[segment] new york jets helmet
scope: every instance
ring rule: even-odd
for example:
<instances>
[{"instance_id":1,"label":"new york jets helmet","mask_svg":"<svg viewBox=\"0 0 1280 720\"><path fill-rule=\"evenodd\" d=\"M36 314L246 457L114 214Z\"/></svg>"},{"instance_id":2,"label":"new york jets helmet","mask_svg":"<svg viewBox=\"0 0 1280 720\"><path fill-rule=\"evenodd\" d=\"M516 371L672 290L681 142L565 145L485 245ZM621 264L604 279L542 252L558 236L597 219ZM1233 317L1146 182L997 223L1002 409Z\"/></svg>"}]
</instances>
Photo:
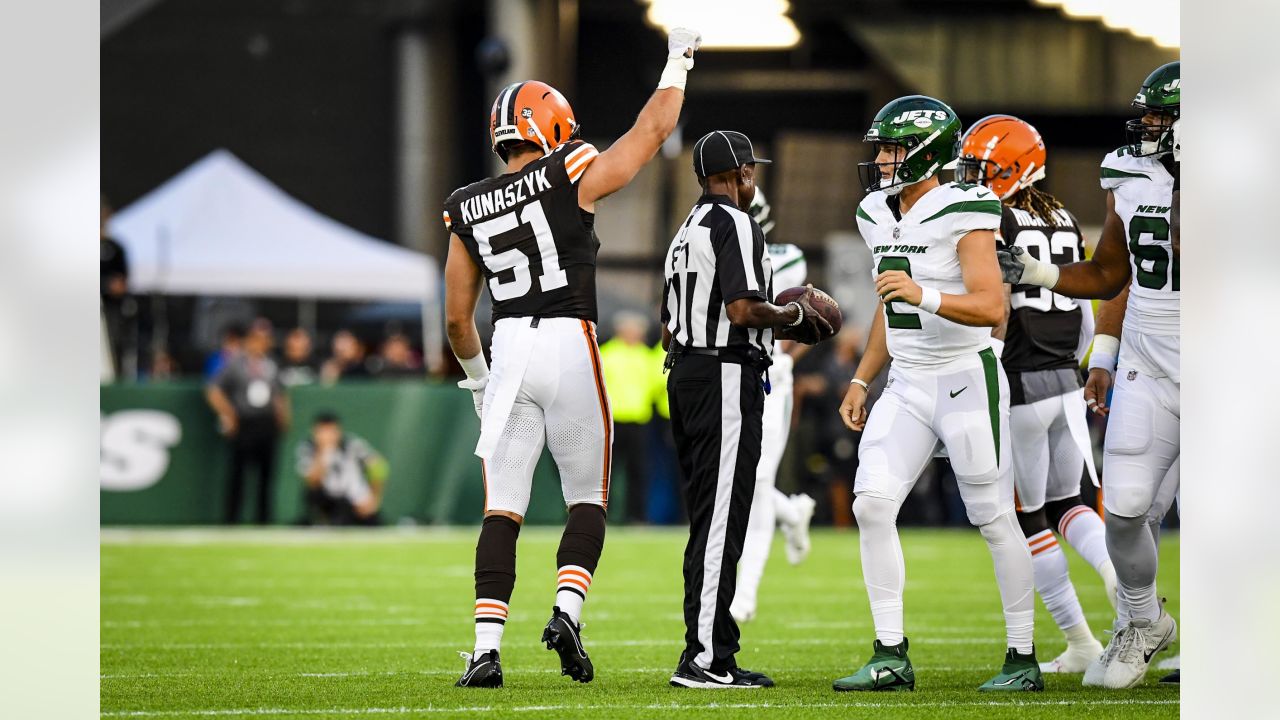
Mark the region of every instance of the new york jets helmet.
<instances>
[{"instance_id":1,"label":"new york jets helmet","mask_svg":"<svg viewBox=\"0 0 1280 720\"><path fill-rule=\"evenodd\" d=\"M1173 124L1180 116L1180 61L1175 61L1156 68L1143 82L1132 104L1144 114L1151 112L1161 113L1165 120L1158 124L1144 124L1140 118L1126 121L1126 136L1132 155L1158 157L1172 152L1174 143Z\"/></svg>"},{"instance_id":2,"label":"new york jets helmet","mask_svg":"<svg viewBox=\"0 0 1280 720\"><path fill-rule=\"evenodd\" d=\"M882 190L892 195L897 194L904 187L930 178L940 170L949 167L959 156L962 125L954 111L946 104L936 99L921 95L913 95L896 99L884 106L875 116L863 139L870 143L899 145L907 150L902 160L891 163L891 180L886 181L881 174L881 164L874 161L859 163L858 167L860 179L866 192Z\"/></svg>"}]
</instances>

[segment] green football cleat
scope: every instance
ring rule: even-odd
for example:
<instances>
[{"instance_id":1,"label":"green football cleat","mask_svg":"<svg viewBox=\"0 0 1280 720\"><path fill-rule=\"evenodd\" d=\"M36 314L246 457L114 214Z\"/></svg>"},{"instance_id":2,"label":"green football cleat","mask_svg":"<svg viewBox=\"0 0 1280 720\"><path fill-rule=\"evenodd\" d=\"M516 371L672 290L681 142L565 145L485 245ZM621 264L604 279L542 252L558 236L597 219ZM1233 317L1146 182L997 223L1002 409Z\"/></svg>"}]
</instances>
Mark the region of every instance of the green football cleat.
<instances>
[{"instance_id":1,"label":"green football cleat","mask_svg":"<svg viewBox=\"0 0 1280 720\"><path fill-rule=\"evenodd\" d=\"M907 655L908 643L905 637L902 642L895 646L885 646L878 640L874 642L874 652L872 658L854 674L834 681L833 686L834 691L913 691L915 686L915 676L911 662Z\"/></svg>"},{"instance_id":2,"label":"green football cleat","mask_svg":"<svg viewBox=\"0 0 1280 720\"><path fill-rule=\"evenodd\" d=\"M1001 672L978 688L981 692L1018 692L1022 691L1035 692L1044 690L1043 677L1033 649L1030 654L1021 654L1010 647L1007 651Z\"/></svg>"}]
</instances>

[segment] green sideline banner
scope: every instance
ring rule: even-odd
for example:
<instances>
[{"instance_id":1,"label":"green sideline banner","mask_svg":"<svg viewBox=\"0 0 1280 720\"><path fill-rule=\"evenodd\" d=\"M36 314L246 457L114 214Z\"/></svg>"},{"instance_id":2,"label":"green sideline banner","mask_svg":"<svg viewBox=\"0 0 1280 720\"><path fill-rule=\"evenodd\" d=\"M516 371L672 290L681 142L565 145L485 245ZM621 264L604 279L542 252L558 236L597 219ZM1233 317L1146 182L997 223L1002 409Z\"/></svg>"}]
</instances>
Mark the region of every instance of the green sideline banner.
<instances>
[{"instance_id":1,"label":"green sideline banner","mask_svg":"<svg viewBox=\"0 0 1280 720\"><path fill-rule=\"evenodd\" d=\"M387 459L391 471L381 512L384 523L450 524L479 522L483 514L484 492L479 460L472 454L480 430L469 395L450 384L409 381L346 383L330 387L304 386L290 391L294 423L278 448L273 487L275 523L293 523L302 515L302 481L295 471L295 453L317 411L330 410L340 415L345 429L363 437ZM228 485L229 447L217 431L215 417L204 401L202 385L193 382L146 385L105 385L101 387L101 524L174 525L223 523ZM536 470L528 521L532 523L562 523L565 514L555 467L545 452ZM245 491L245 513L255 494L257 478L250 473Z\"/></svg>"}]
</instances>

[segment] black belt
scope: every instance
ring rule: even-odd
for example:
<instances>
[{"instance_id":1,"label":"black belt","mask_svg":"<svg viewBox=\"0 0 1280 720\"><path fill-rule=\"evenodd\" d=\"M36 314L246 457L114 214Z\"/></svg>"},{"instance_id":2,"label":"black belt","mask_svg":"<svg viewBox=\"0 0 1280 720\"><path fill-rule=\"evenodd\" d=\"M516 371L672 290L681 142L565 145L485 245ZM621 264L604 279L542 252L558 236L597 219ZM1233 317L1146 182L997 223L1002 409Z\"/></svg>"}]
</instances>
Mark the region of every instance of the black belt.
<instances>
[{"instance_id":1,"label":"black belt","mask_svg":"<svg viewBox=\"0 0 1280 720\"><path fill-rule=\"evenodd\" d=\"M668 354L663 369L670 370L681 356L692 355L715 357L721 361L749 366L761 372L765 371L771 363L770 359L754 348L747 349L733 348L709 348L685 346L673 341L668 351Z\"/></svg>"}]
</instances>

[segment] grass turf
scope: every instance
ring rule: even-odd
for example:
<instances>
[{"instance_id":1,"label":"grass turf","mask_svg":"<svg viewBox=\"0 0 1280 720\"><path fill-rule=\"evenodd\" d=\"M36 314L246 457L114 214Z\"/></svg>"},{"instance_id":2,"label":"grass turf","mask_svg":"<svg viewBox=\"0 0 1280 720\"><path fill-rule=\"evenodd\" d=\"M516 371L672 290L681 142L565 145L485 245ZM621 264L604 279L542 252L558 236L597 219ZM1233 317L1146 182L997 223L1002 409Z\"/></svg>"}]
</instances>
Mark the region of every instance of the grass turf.
<instances>
[{"instance_id":1,"label":"grass turf","mask_svg":"<svg viewBox=\"0 0 1280 720\"><path fill-rule=\"evenodd\" d=\"M538 643L553 598L557 530L530 527L521 534L518 582L502 649L506 687L496 691L451 687L464 666L456 651L470 650L474 529L342 532L274 531L104 531L101 558L101 705L103 717L267 717L271 718L516 716L523 718L771 717L792 719L855 716L941 718L1178 717L1178 688L1156 685L1156 671L1137 689L1115 693L1080 687L1080 676L1046 676L1047 692L994 697L974 690L997 670L1003 653L1003 620L989 556L977 531L903 530L907 568L906 619L918 681L916 693L833 693L830 681L857 668L869 656L872 634L854 532L815 531L813 552L805 565L790 567L776 543L761 589L758 618L743 629L741 666L770 673L778 687L766 690L706 692L677 689L666 685L682 646L680 571L683 537L679 530L611 529L585 612L585 640L596 666L597 679L585 687L559 675L557 658ZM1110 610L1098 576L1069 549L1074 582L1096 635L1110 624ZM1178 536L1163 538L1159 586L1176 618L1178 607ZM1036 608L1039 659L1052 659L1064 643L1042 605Z\"/></svg>"}]
</instances>

